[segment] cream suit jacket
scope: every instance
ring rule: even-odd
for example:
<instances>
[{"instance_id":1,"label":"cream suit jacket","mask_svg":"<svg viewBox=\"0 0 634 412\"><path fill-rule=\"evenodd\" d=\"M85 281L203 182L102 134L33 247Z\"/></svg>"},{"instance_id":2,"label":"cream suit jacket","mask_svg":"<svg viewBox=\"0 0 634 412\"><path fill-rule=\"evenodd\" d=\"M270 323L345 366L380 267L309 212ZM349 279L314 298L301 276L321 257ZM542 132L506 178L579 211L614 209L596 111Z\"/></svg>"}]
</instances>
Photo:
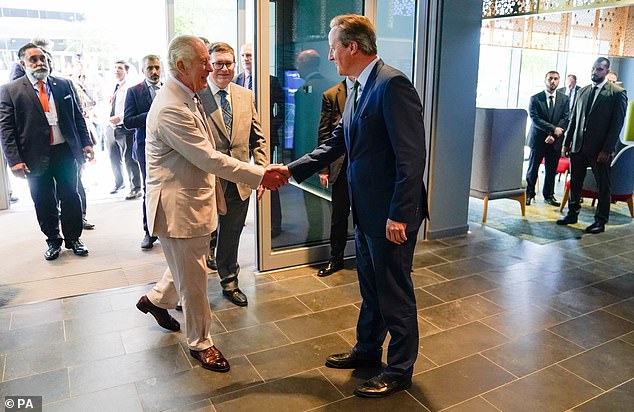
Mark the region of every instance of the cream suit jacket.
<instances>
[{"instance_id":1,"label":"cream suit jacket","mask_svg":"<svg viewBox=\"0 0 634 412\"><path fill-rule=\"evenodd\" d=\"M229 84L231 98L232 124L231 137L227 132L221 110L218 105L209 86L199 92L200 97L215 139L216 150L244 162L249 162L252 153L255 165L267 166L269 162L269 147L262 131L255 105L253 92L234 83ZM242 200L246 200L251 195L252 190L248 185L238 183L237 188Z\"/></svg>"},{"instance_id":2,"label":"cream suit jacket","mask_svg":"<svg viewBox=\"0 0 634 412\"><path fill-rule=\"evenodd\" d=\"M153 235L177 238L191 238L209 235L217 226L218 214L216 204L216 176L237 183L243 183L254 189L258 186L264 173L264 168L242 162L225 155L216 150L212 130L192 99L182 87L170 78L154 100L147 117L146 157L147 171L146 185L147 189L146 200L149 232Z\"/></svg>"}]
</instances>

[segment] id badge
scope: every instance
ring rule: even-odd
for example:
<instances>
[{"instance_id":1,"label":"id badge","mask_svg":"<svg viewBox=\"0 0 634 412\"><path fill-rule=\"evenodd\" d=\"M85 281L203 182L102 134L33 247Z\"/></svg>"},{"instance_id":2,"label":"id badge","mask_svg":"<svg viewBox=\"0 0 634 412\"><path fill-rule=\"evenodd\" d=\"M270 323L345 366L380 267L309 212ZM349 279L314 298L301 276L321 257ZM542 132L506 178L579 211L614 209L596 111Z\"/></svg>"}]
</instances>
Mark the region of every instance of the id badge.
<instances>
[{"instance_id":1,"label":"id badge","mask_svg":"<svg viewBox=\"0 0 634 412\"><path fill-rule=\"evenodd\" d=\"M58 120L57 116L53 113L49 112L45 112L46 117L49 126L55 126L58 124Z\"/></svg>"}]
</instances>

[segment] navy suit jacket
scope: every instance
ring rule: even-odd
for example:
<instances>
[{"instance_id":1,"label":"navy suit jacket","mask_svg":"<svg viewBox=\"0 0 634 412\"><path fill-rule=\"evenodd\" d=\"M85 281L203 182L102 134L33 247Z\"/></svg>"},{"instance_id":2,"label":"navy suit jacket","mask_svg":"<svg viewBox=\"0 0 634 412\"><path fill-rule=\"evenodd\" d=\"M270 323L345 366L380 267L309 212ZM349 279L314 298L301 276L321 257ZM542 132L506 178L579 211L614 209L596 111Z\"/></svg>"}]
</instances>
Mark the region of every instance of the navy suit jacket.
<instances>
[{"instance_id":1,"label":"navy suit jacket","mask_svg":"<svg viewBox=\"0 0 634 412\"><path fill-rule=\"evenodd\" d=\"M387 218L407 224L406 232L411 232L418 229L424 218L428 217L427 195L423 180L426 158L425 135L422 116L422 106L416 89L403 73L379 60L370 75L358 102L356 111L352 114L352 93L347 99L342 120L333 132L331 137L314 150L288 165L295 180L300 182L347 152L349 190L354 221L358 229L373 237L385 237Z\"/></svg>"},{"instance_id":2,"label":"navy suit jacket","mask_svg":"<svg viewBox=\"0 0 634 412\"><path fill-rule=\"evenodd\" d=\"M130 130L135 130L135 142L134 153L136 154L137 160L141 160L145 158L146 123L146 118L152 103L152 97L148 86L145 80L140 83L128 89L125 102L123 123L125 127Z\"/></svg>"},{"instance_id":3,"label":"navy suit jacket","mask_svg":"<svg viewBox=\"0 0 634 412\"><path fill-rule=\"evenodd\" d=\"M532 124L528 134L527 145L533 149L543 147L549 145L555 150L561 150L563 139L563 135L557 138L554 134L555 127L559 127L565 130L568 126L569 112L569 97L560 92L556 91L555 105L552 118L550 118L545 94L543 91L532 96L529 105L529 114L531 118ZM551 144L545 143L545 138L550 135L554 136L556 141Z\"/></svg>"},{"instance_id":4,"label":"navy suit jacket","mask_svg":"<svg viewBox=\"0 0 634 412\"><path fill-rule=\"evenodd\" d=\"M23 162L27 164L32 174L37 174L48 169L50 157L50 130L41 104L31 82L26 75L0 87L0 135L5 155L10 166ZM82 108L75 89L71 81L61 78L48 76L48 85L53 96L58 116L58 125L75 158L81 165L84 161L83 148L92 144L82 113Z\"/></svg>"}]
</instances>

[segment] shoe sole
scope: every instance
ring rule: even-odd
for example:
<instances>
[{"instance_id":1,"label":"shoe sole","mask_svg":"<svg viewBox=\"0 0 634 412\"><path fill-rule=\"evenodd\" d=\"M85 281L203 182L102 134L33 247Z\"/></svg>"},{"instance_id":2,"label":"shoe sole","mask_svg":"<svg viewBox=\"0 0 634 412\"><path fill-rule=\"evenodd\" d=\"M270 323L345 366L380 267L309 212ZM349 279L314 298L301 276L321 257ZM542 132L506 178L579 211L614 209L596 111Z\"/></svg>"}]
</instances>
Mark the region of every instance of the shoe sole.
<instances>
[{"instance_id":1,"label":"shoe sole","mask_svg":"<svg viewBox=\"0 0 634 412\"><path fill-rule=\"evenodd\" d=\"M383 363L379 361L375 364L367 364L359 366L343 366L333 362L327 360L325 363L325 366L330 368L339 369L359 369L364 368L368 369L381 367Z\"/></svg>"},{"instance_id":2,"label":"shoe sole","mask_svg":"<svg viewBox=\"0 0 634 412\"><path fill-rule=\"evenodd\" d=\"M219 369L221 368L216 368L208 366L199 361L200 364L202 368L215 372L224 373L228 372L230 370L230 366L229 366L225 369L226 368Z\"/></svg>"},{"instance_id":3,"label":"shoe sole","mask_svg":"<svg viewBox=\"0 0 634 412\"><path fill-rule=\"evenodd\" d=\"M411 386L411 381L410 383L394 389L392 391L385 393L370 393L362 392L357 389L353 390L354 395L364 398L382 398L387 397L396 393L400 391L409 389Z\"/></svg>"}]
</instances>

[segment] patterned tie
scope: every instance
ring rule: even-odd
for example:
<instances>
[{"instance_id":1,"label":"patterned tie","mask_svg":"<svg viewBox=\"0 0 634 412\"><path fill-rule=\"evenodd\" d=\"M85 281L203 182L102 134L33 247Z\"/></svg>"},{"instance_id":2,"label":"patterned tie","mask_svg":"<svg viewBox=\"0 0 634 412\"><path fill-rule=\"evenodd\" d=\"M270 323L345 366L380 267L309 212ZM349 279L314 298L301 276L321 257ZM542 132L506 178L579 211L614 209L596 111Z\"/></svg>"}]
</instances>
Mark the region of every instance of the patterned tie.
<instances>
[{"instance_id":1,"label":"patterned tie","mask_svg":"<svg viewBox=\"0 0 634 412\"><path fill-rule=\"evenodd\" d=\"M37 81L38 89L38 98L42 106L44 112L46 113L50 112L49 100L45 85L42 81ZM49 125L49 135L50 144L53 145L53 136L52 129Z\"/></svg>"},{"instance_id":2,"label":"patterned tie","mask_svg":"<svg viewBox=\"0 0 634 412\"><path fill-rule=\"evenodd\" d=\"M227 98L227 92L224 90L219 90L218 93L220 96L220 102L223 118L228 135L231 136L232 126L232 112L231 107Z\"/></svg>"},{"instance_id":3,"label":"patterned tie","mask_svg":"<svg viewBox=\"0 0 634 412\"><path fill-rule=\"evenodd\" d=\"M247 80L246 81L246 87L250 90L252 90L252 77L249 75L245 75Z\"/></svg>"}]
</instances>

